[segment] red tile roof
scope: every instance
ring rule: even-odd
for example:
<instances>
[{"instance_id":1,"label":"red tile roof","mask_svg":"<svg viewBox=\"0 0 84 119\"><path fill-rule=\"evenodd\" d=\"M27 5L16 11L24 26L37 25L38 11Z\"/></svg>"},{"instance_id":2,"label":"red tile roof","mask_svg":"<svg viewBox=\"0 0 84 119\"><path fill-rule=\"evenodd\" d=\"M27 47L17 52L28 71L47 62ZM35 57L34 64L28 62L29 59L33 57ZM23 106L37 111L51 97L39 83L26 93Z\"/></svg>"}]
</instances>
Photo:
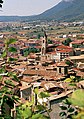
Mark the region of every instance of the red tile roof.
<instances>
[{"instance_id":1,"label":"red tile roof","mask_svg":"<svg viewBox=\"0 0 84 119\"><path fill-rule=\"evenodd\" d=\"M20 80L28 83L32 83L33 82L32 78L28 76L25 76Z\"/></svg>"},{"instance_id":2,"label":"red tile roof","mask_svg":"<svg viewBox=\"0 0 84 119\"><path fill-rule=\"evenodd\" d=\"M56 51L52 51L54 52L47 52L47 54L51 54L56 55Z\"/></svg>"},{"instance_id":3,"label":"red tile roof","mask_svg":"<svg viewBox=\"0 0 84 119\"><path fill-rule=\"evenodd\" d=\"M57 63L57 66L62 66L67 67L68 65L63 61L59 62L61 63Z\"/></svg>"},{"instance_id":4,"label":"red tile roof","mask_svg":"<svg viewBox=\"0 0 84 119\"><path fill-rule=\"evenodd\" d=\"M74 51L71 49L65 49L57 51L59 53L68 53Z\"/></svg>"},{"instance_id":5,"label":"red tile roof","mask_svg":"<svg viewBox=\"0 0 84 119\"><path fill-rule=\"evenodd\" d=\"M66 49L73 49L71 47L63 45L60 45L56 47L57 50Z\"/></svg>"},{"instance_id":6,"label":"red tile roof","mask_svg":"<svg viewBox=\"0 0 84 119\"><path fill-rule=\"evenodd\" d=\"M70 43L72 44L79 44L84 43L84 40L76 40L72 42Z\"/></svg>"}]
</instances>

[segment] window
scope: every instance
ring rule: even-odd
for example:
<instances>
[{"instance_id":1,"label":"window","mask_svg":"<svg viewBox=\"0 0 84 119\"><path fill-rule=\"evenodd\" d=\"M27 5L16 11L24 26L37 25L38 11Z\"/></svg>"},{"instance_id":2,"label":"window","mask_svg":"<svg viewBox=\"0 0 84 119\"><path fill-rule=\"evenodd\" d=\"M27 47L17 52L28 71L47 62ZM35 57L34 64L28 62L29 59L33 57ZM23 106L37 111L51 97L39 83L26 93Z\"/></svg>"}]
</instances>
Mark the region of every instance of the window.
<instances>
[{"instance_id":1,"label":"window","mask_svg":"<svg viewBox=\"0 0 84 119\"><path fill-rule=\"evenodd\" d=\"M42 50L42 54L44 54L44 52L45 48L43 46Z\"/></svg>"},{"instance_id":2,"label":"window","mask_svg":"<svg viewBox=\"0 0 84 119\"><path fill-rule=\"evenodd\" d=\"M43 42L44 44L44 39Z\"/></svg>"},{"instance_id":3,"label":"window","mask_svg":"<svg viewBox=\"0 0 84 119\"><path fill-rule=\"evenodd\" d=\"M59 68L59 73L61 73L61 68Z\"/></svg>"},{"instance_id":4,"label":"window","mask_svg":"<svg viewBox=\"0 0 84 119\"><path fill-rule=\"evenodd\" d=\"M67 68L67 66L64 71L66 71L63 73L67 74L68 73Z\"/></svg>"}]
</instances>

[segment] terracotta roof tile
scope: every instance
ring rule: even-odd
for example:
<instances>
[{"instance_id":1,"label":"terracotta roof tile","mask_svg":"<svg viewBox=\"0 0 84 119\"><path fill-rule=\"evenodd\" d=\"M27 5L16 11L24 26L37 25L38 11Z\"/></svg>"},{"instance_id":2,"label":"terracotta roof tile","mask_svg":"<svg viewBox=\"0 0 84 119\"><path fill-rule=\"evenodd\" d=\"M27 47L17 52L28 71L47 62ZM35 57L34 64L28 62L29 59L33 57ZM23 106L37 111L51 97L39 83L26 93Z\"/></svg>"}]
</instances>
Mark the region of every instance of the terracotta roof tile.
<instances>
[{"instance_id":1,"label":"terracotta roof tile","mask_svg":"<svg viewBox=\"0 0 84 119\"><path fill-rule=\"evenodd\" d=\"M61 49L73 49L71 47L63 45L60 45L55 48L60 50Z\"/></svg>"},{"instance_id":2,"label":"terracotta roof tile","mask_svg":"<svg viewBox=\"0 0 84 119\"><path fill-rule=\"evenodd\" d=\"M59 62L61 63L57 63L57 66L62 66L67 67L68 65L63 61Z\"/></svg>"},{"instance_id":3,"label":"terracotta roof tile","mask_svg":"<svg viewBox=\"0 0 84 119\"><path fill-rule=\"evenodd\" d=\"M68 53L74 51L71 49L65 49L61 50L57 51L57 52L62 53Z\"/></svg>"},{"instance_id":4,"label":"terracotta roof tile","mask_svg":"<svg viewBox=\"0 0 84 119\"><path fill-rule=\"evenodd\" d=\"M20 80L28 83L32 83L33 81L31 77L27 76L22 76L24 77Z\"/></svg>"},{"instance_id":5,"label":"terracotta roof tile","mask_svg":"<svg viewBox=\"0 0 84 119\"><path fill-rule=\"evenodd\" d=\"M76 75L82 77L80 78L84 78L84 72L78 71L77 71Z\"/></svg>"}]
</instances>

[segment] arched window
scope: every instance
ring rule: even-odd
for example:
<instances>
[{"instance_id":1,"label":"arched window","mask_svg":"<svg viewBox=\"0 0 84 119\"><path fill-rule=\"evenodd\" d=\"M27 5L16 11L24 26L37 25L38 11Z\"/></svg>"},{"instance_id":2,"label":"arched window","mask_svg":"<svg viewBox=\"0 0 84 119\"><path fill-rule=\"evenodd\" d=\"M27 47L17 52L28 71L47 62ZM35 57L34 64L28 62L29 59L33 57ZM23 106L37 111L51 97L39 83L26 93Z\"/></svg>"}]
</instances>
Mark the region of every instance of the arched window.
<instances>
[{"instance_id":1,"label":"arched window","mask_svg":"<svg viewBox=\"0 0 84 119\"><path fill-rule=\"evenodd\" d=\"M43 44L44 42L46 40L43 40Z\"/></svg>"}]
</instances>

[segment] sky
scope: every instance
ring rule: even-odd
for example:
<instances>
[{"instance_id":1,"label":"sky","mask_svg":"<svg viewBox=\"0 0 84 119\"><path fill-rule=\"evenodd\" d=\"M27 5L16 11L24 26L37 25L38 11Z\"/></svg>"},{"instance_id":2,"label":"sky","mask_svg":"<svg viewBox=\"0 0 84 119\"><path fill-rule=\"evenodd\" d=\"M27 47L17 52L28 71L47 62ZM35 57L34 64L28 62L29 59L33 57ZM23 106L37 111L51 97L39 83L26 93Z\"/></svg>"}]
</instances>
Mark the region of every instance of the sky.
<instances>
[{"instance_id":1,"label":"sky","mask_svg":"<svg viewBox=\"0 0 84 119\"><path fill-rule=\"evenodd\" d=\"M14 16L16 15L19 16L25 16L36 15L41 13L47 10L48 9L52 8L54 6L60 2L62 0L3 0L4 2L3 6L4 7L0 8L0 16L4 15L7 16L12 16L10 15Z\"/></svg>"}]
</instances>

